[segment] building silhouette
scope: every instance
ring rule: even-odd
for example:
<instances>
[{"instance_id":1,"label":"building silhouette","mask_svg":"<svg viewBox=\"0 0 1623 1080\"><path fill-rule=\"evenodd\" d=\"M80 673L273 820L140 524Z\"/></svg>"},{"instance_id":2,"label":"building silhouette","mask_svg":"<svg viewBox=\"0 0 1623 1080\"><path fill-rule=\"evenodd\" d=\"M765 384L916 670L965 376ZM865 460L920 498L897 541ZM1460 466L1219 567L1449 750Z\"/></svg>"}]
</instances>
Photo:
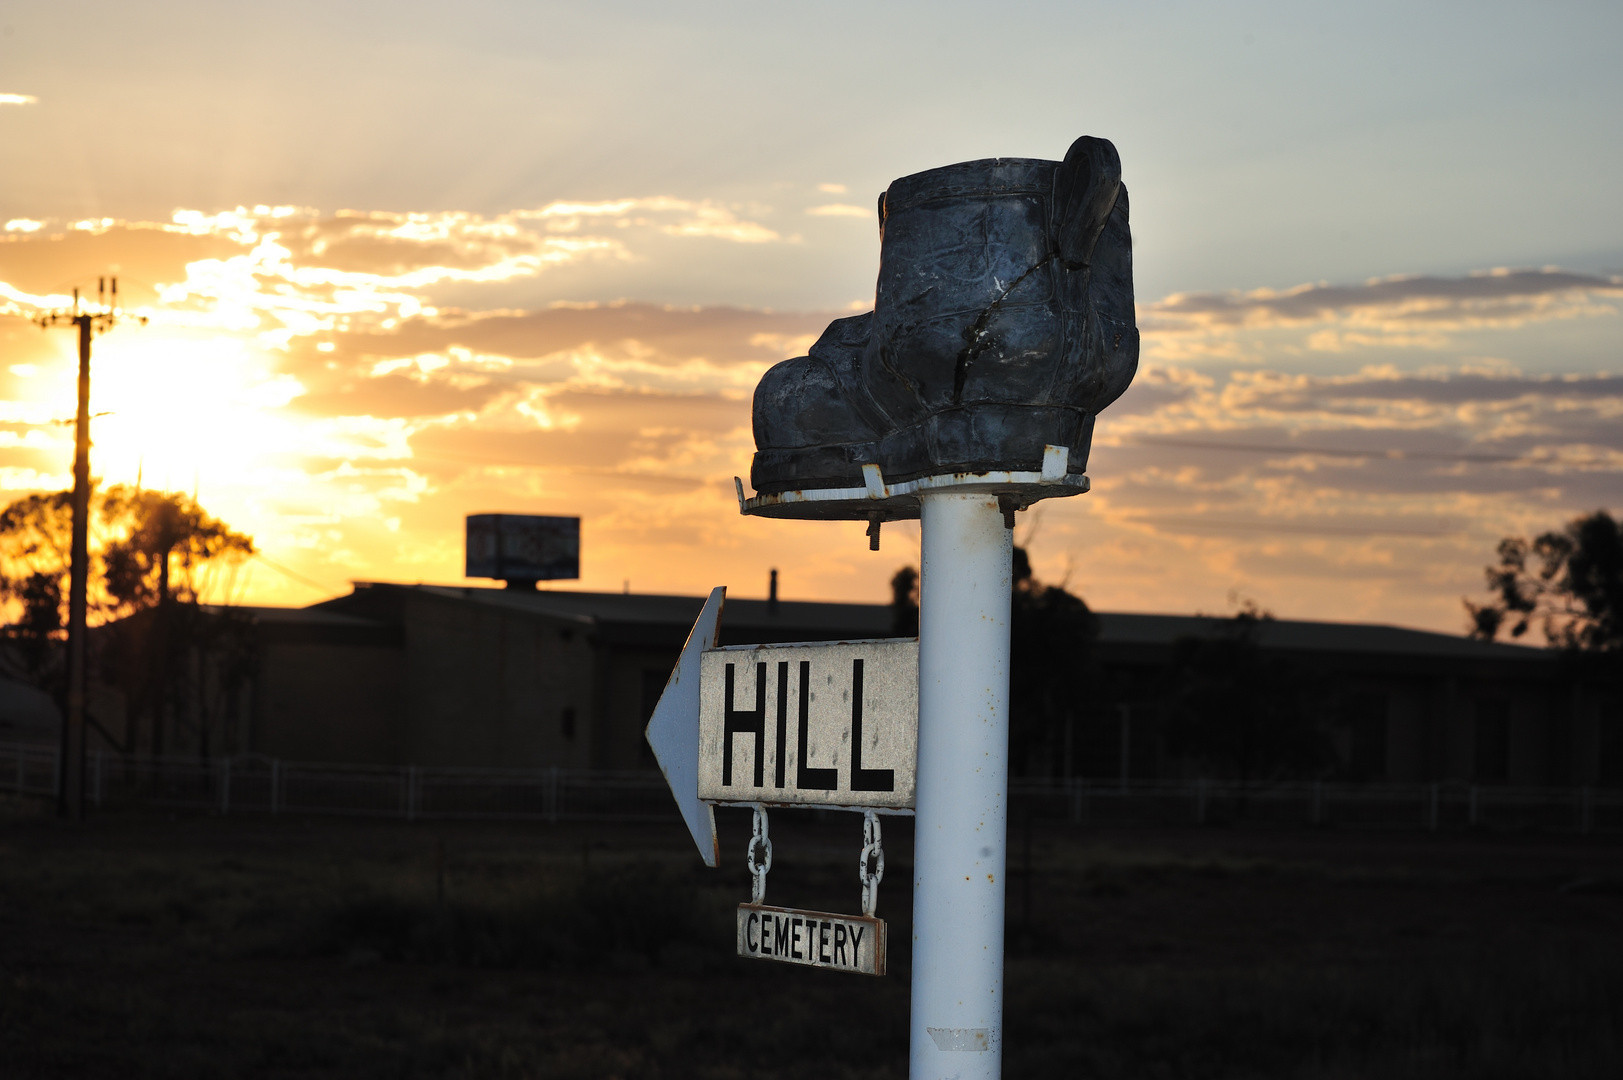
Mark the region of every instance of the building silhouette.
<instances>
[{"instance_id":1,"label":"building silhouette","mask_svg":"<svg viewBox=\"0 0 1623 1080\"><path fill-rule=\"evenodd\" d=\"M197 687L169 695L165 717L141 719L109 671L141 641L141 615L108 627L91 708L105 748L144 750L143 733L160 726L164 752L269 757L287 760L531 768L652 769L642 732L703 601L702 597L418 585L360 582L349 595L304 608L205 609L248 629L246 655L233 680L205 655L176 666ZM1623 707L1616 684L1583 675L1559 652L1389 626L1280 619L1259 624L1257 647L1316 671L1334 691L1322 718L1335 754L1324 775L1354 782L1463 782L1525 786L1623 786ZM1091 652L1098 692L1082 695L1063 723L1014 766L1025 775L1137 780L1196 776L1205 766L1176 756L1168 747L1169 665L1178 640L1222 633L1225 619L1102 612ZM814 641L891 636L890 606L773 600L728 599L722 621L723 644Z\"/></svg>"}]
</instances>

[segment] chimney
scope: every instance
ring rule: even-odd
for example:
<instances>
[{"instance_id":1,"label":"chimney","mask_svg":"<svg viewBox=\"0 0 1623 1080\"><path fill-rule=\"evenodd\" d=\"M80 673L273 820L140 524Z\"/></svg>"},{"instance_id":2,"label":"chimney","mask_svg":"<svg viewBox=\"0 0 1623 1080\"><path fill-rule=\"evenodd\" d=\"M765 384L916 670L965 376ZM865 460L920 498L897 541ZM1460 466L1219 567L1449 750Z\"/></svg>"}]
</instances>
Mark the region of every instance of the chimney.
<instances>
[{"instance_id":1,"label":"chimney","mask_svg":"<svg viewBox=\"0 0 1623 1080\"><path fill-rule=\"evenodd\" d=\"M776 615L778 611L778 570L774 567L770 572L770 578L768 602L768 615Z\"/></svg>"}]
</instances>

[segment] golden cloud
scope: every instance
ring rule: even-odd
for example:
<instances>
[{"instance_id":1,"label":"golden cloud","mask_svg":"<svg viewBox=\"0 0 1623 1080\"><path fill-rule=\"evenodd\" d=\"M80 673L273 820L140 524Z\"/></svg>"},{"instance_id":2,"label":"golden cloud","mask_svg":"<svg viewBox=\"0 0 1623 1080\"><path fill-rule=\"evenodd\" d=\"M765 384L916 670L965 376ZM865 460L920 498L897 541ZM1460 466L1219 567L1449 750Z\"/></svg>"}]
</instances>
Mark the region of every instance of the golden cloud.
<instances>
[{"instance_id":1,"label":"golden cloud","mask_svg":"<svg viewBox=\"0 0 1623 1080\"><path fill-rule=\"evenodd\" d=\"M851 217L865 219L875 218L876 211L870 208L848 204L835 203L808 207L805 212L809 215L820 216Z\"/></svg>"},{"instance_id":2,"label":"golden cloud","mask_svg":"<svg viewBox=\"0 0 1623 1080\"><path fill-rule=\"evenodd\" d=\"M496 507L587 515L593 555L679 589L702 571L723 580L755 556L816 567L827 595L851 595L866 573L884 591L856 528L849 563L826 543L839 529L738 520L729 481L750 463L749 394L766 366L803 353L835 314L637 303L555 303L572 268L630 266L675 246L784 243L758 208L659 196L552 204L496 215L313 210L294 206L239 207L222 213L182 211L166 222L13 220L0 240L0 334L9 351L0 376L0 489L18 491L66 484L73 388L70 335L41 333L22 318L67 302L63 284L116 271L127 303L153 317L146 329L120 328L96 344L96 468L102 476L187 488L304 575L327 582L350 576L456 578L461 513ZM1147 363L1128 393L1102 417L1094 457L1095 495L1051 510L1053 544L1070 535L1067 515L1090 517L1077 542L1132 567L1150 551L1164 564L1142 577L1164 608L1186 609L1201 601L1168 592L1166 560L1185 559L1182 583L1316 574L1363 581L1389 571L1395 545L1468 545L1535 512L1615 503L1623 461L1623 386L1618 376L1525 375L1510 365L1452 356L1421 372L1387 364L1332 370L1361 348L1445 351L1451 335L1616 312L1620 280L1546 269L1446 278L1388 278L1355 286L1175 296L1141 306ZM833 202L817 216L869 217L872 210ZM619 587L619 570L603 569L592 587ZM261 580L259 599L288 599Z\"/></svg>"},{"instance_id":3,"label":"golden cloud","mask_svg":"<svg viewBox=\"0 0 1623 1080\"><path fill-rule=\"evenodd\" d=\"M1450 335L1466 330L1513 329L1549 320L1616 314L1623 294L1623 279L1548 268L1540 270L1497 270L1455 278L1400 276L1377 279L1355 286L1313 284L1282 291L1264 289L1247 292L1175 294L1139 309L1148 354L1165 363L1206 359L1238 361L1254 359L1268 346L1247 343L1260 333L1294 331L1301 334L1296 345L1311 352L1337 353L1362 348L1442 349L1451 341Z\"/></svg>"}]
</instances>

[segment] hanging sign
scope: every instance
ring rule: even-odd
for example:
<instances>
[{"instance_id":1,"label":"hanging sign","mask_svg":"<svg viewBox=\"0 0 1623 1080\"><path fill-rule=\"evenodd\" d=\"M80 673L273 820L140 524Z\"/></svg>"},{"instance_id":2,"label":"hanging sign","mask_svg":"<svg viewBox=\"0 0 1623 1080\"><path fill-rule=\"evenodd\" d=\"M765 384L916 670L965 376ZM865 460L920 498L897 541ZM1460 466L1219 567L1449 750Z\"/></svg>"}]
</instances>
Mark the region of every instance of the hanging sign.
<instances>
[{"instance_id":1,"label":"hanging sign","mask_svg":"<svg viewBox=\"0 0 1623 1080\"><path fill-rule=\"evenodd\" d=\"M918 723L918 644L916 639L881 639L864 641L727 647L705 651L700 658L698 796L704 802L912 809L915 797Z\"/></svg>"},{"instance_id":2,"label":"hanging sign","mask_svg":"<svg viewBox=\"0 0 1623 1080\"><path fill-rule=\"evenodd\" d=\"M886 974L886 924L876 917L844 915L741 903L737 913L737 952L739 956L878 976Z\"/></svg>"},{"instance_id":3,"label":"hanging sign","mask_svg":"<svg viewBox=\"0 0 1623 1080\"><path fill-rule=\"evenodd\" d=\"M878 812L911 810L915 799L918 720L918 642L916 638L716 648L725 591L718 587L708 597L647 728L647 738L706 865L720 862L713 810L715 804L753 805L754 829L748 853L753 898L737 910L737 951L739 956L879 976L886 970L886 925L874 914L885 866ZM859 871L863 914L855 916L766 906L766 878L773 862L766 807L782 804L866 809Z\"/></svg>"}]
</instances>

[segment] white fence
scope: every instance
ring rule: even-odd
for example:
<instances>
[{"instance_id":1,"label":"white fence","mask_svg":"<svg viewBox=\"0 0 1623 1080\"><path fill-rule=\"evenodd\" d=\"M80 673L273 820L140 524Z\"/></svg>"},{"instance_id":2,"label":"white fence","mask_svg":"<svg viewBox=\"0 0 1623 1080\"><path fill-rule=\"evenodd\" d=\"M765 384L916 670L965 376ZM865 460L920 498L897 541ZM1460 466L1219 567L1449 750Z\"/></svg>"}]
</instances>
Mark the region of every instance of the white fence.
<instances>
[{"instance_id":1,"label":"white fence","mask_svg":"<svg viewBox=\"0 0 1623 1080\"><path fill-rule=\"evenodd\" d=\"M674 822L677 810L658 772L563 769L502 769L303 763L258 757L198 759L91 753L87 759L86 799L94 807L138 804L218 812L393 817L405 819L645 820ZM1523 788L1453 784L1363 784L1292 782L1245 786L1221 781L1111 781L1016 779L1010 784L1014 815L1106 826L1241 824L1439 831L1466 828L1590 833L1623 831L1623 789ZM0 792L55 797L59 776L56 746L37 744L0 744Z\"/></svg>"}]
</instances>

